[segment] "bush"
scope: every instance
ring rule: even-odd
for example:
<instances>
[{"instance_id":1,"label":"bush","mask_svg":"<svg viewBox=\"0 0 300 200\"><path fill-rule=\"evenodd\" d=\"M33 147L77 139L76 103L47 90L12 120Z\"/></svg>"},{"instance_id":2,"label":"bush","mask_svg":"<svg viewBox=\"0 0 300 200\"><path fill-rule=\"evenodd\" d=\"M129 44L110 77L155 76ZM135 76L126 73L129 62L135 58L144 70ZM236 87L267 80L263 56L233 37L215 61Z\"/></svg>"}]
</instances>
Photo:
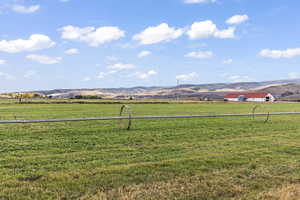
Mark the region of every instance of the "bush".
<instances>
[{"instance_id":1,"label":"bush","mask_svg":"<svg viewBox=\"0 0 300 200\"><path fill-rule=\"evenodd\" d=\"M89 95L85 96L81 95L77 95L72 98L70 99L102 99L102 97L97 96L93 95Z\"/></svg>"}]
</instances>

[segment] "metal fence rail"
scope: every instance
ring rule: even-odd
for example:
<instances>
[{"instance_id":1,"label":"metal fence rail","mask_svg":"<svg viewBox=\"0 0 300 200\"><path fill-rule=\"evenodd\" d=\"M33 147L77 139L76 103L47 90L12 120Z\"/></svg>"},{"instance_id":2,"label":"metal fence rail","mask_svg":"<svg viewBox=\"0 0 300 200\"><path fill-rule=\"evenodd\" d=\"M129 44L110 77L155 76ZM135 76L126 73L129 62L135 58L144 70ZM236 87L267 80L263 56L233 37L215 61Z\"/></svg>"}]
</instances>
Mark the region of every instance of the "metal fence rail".
<instances>
[{"instance_id":1,"label":"metal fence rail","mask_svg":"<svg viewBox=\"0 0 300 200\"><path fill-rule=\"evenodd\" d=\"M240 117L259 116L263 116L284 115L300 115L300 112L276 112L272 113L257 113L235 114L226 114L204 115L181 115L167 116L169 115L163 116L131 116L107 117L103 117L85 118L55 119L33 120L0 120L0 124L21 124L36 123L67 122L91 121L99 121L116 120L131 119L129 120L140 119L166 119L187 118L215 118L236 117Z\"/></svg>"}]
</instances>

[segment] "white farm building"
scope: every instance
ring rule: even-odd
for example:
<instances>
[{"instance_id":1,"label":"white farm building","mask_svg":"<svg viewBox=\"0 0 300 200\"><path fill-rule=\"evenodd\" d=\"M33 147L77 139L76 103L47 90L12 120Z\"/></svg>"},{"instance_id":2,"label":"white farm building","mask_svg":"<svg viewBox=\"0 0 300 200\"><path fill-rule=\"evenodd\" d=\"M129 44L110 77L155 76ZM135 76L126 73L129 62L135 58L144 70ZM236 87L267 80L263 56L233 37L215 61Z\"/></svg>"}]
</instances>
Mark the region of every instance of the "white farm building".
<instances>
[{"instance_id":1,"label":"white farm building","mask_svg":"<svg viewBox=\"0 0 300 200\"><path fill-rule=\"evenodd\" d=\"M264 92L259 92L255 93L233 93L227 94L224 98L225 101L242 102L246 102L244 101L251 102L273 102L275 101L275 97L270 93Z\"/></svg>"}]
</instances>

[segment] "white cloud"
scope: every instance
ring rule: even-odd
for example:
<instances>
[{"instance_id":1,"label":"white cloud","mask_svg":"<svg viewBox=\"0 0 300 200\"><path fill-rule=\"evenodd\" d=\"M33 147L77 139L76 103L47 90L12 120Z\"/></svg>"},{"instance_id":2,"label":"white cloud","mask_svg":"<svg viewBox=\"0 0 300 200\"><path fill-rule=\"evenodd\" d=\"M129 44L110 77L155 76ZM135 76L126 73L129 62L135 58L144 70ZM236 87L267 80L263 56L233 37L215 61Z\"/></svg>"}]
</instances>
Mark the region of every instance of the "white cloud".
<instances>
[{"instance_id":1,"label":"white cloud","mask_svg":"<svg viewBox=\"0 0 300 200\"><path fill-rule=\"evenodd\" d=\"M97 76L96 77L96 78L101 79L105 78L110 75L118 73L124 71L129 70L135 68L135 65L131 64L117 63L112 65L107 66L108 71L104 72L99 72Z\"/></svg>"},{"instance_id":2,"label":"white cloud","mask_svg":"<svg viewBox=\"0 0 300 200\"><path fill-rule=\"evenodd\" d=\"M223 39L230 38L235 38L235 29L236 31L235 27L229 27L229 28L222 30L217 30L214 35L214 37Z\"/></svg>"},{"instance_id":3,"label":"white cloud","mask_svg":"<svg viewBox=\"0 0 300 200\"><path fill-rule=\"evenodd\" d=\"M248 15L235 15L231 17L226 21L227 24L234 25L240 24L248 20L249 19Z\"/></svg>"},{"instance_id":4,"label":"white cloud","mask_svg":"<svg viewBox=\"0 0 300 200\"><path fill-rule=\"evenodd\" d=\"M216 26L212 21L208 20L206 21L196 22L192 24L192 25L188 31L187 34L188 35L190 39L198 39L207 38L213 36L214 36L215 32L217 31L217 27Z\"/></svg>"},{"instance_id":5,"label":"white cloud","mask_svg":"<svg viewBox=\"0 0 300 200\"><path fill-rule=\"evenodd\" d=\"M15 77L7 73L1 72L0 73L0 78L3 78L7 80L14 80L15 78Z\"/></svg>"},{"instance_id":6,"label":"white cloud","mask_svg":"<svg viewBox=\"0 0 300 200\"><path fill-rule=\"evenodd\" d=\"M40 9L40 5L34 5L26 7L27 6L19 5L13 5L12 8L12 10L18 13L27 14L33 13L39 10Z\"/></svg>"},{"instance_id":7,"label":"white cloud","mask_svg":"<svg viewBox=\"0 0 300 200\"><path fill-rule=\"evenodd\" d=\"M25 71L24 78L25 78L29 79L37 75L37 72L34 70L30 70L26 72Z\"/></svg>"},{"instance_id":8,"label":"white cloud","mask_svg":"<svg viewBox=\"0 0 300 200\"><path fill-rule=\"evenodd\" d=\"M133 39L138 41L141 43L139 44L148 45L153 44L161 42L167 42L178 38L182 35L184 31L182 29L178 29L170 27L169 26L168 24L164 23L161 24L155 27L149 27L142 32L138 34L134 35Z\"/></svg>"},{"instance_id":9,"label":"white cloud","mask_svg":"<svg viewBox=\"0 0 300 200\"><path fill-rule=\"evenodd\" d=\"M233 59L227 59L222 62L224 64L229 64L233 63Z\"/></svg>"},{"instance_id":10,"label":"white cloud","mask_svg":"<svg viewBox=\"0 0 300 200\"><path fill-rule=\"evenodd\" d=\"M140 79L147 79L151 77L152 76L156 75L158 73L156 71L152 70L149 71L145 73L136 73L135 76Z\"/></svg>"},{"instance_id":11,"label":"white cloud","mask_svg":"<svg viewBox=\"0 0 300 200\"><path fill-rule=\"evenodd\" d=\"M185 57L188 57L200 59L205 59L213 57L214 53L213 55L213 52L209 51L201 51L197 52L191 52L186 54Z\"/></svg>"},{"instance_id":12,"label":"white cloud","mask_svg":"<svg viewBox=\"0 0 300 200\"><path fill-rule=\"evenodd\" d=\"M234 75L231 76L228 76L227 79L229 82L235 82L233 83L240 82L251 82L256 80L248 76Z\"/></svg>"},{"instance_id":13,"label":"white cloud","mask_svg":"<svg viewBox=\"0 0 300 200\"><path fill-rule=\"evenodd\" d=\"M73 26L66 26L60 29L62 32L61 38L71 40L76 40L80 41L85 42L90 46L95 47L97 47L105 43L114 41L119 39L125 36L125 32L117 27L111 27L111 26L95 28L96 27L86 27L82 28Z\"/></svg>"},{"instance_id":14,"label":"white cloud","mask_svg":"<svg viewBox=\"0 0 300 200\"><path fill-rule=\"evenodd\" d=\"M194 4L205 3L211 2L212 3L217 1L215 0L184 0L184 3L190 4Z\"/></svg>"},{"instance_id":15,"label":"white cloud","mask_svg":"<svg viewBox=\"0 0 300 200\"><path fill-rule=\"evenodd\" d=\"M79 54L79 50L75 48L72 48L67 50L63 53L70 55Z\"/></svg>"},{"instance_id":16,"label":"white cloud","mask_svg":"<svg viewBox=\"0 0 300 200\"><path fill-rule=\"evenodd\" d=\"M177 75L176 78L178 80L186 81L196 79L194 78L198 78L199 75L195 72L191 72L193 73L185 74Z\"/></svg>"},{"instance_id":17,"label":"white cloud","mask_svg":"<svg viewBox=\"0 0 300 200\"><path fill-rule=\"evenodd\" d=\"M260 56L264 57L277 59L280 58L291 58L296 56L300 56L300 48L293 48L295 49L279 50L275 50L265 49L260 52Z\"/></svg>"},{"instance_id":18,"label":"white cloud","mask_svg":"<svg viewBox=\"0 0 300 200\"><path fill-rule=\"evenodd\" d=\"M122 70L127 70L135 68L135 65L131 64L116 63L116 64L108 66L108 69L115 70L119 70L117 71Z\"/></svg>"},{"instance_id":19,"label":"white cloud","mask_svg":"<svg viewBox=\"0 0 300 200\"><path fill-rule=\"evenodd\" d=\"M62 59L61 57L51 57L44 55L40 55L32 54L27 56L26 57L26 58L39 63L42 64L47 64L47 65L60 63Z\"/></svg>"},{"instance_id":20,"label":"white cloud","mask_svg":"<svg viewBox=\"0 0 300 200\"><path fill-rule=\"evenodd\" d=\"M142 51L138 54L138 57L142 58L140 57L145 57L150 55L153 53L149 51Z\"/></svg>"},{"instance_id":21,"label":"white cloud","mask_svg":"<svg viewBox=\"0 0 300 200\"><path fill-rule=\"evenodd\" d=\"M62 33L61 37L64 39L74 40L79 39L83 40L85 38L82 38L94 31L96 29L93 27L87 27L81 28L73 26L66 26L62 28L59 30L63 32Z\"/></svg>"},{"instance_id":22,"label":"white cloud","mask_svg":"<svg viewBox=\"0 0 300 200\"><path fill-rule=\"evenodd\" d=\"M222 38L234 38L235 36L235 28L233 27L229 27L228 29L220 30L217 27L211 20L205 20L207 21L202 21L193 23L190 28L187 32L188 37L193 40L199 39L203 39L211 37Z\"/></svg>"},{"instance_id":23,"label":"white cloud","mask_svg":"<svg viewBox=\"0 0 300 200\"><path fill-rule=\"evenodd\" d=\"M48 36L39 34L34 34L30 36L28 40L19 39L15 40L9 40L11 41L4 40L0 41L0 51L10 53L16 53L24 51L35 51L49 48L55 45L55 41L54 43Z\"/></svg>"},{"instance_id":24,"label":"white cloud","mask_svg":"<svg viewBox=\"0 0 300 200\"><path fill-rule=\"evenodd\" d=\"M288 78L291 79L299 79L300 78L300 74L296 72L292 72L288 73Z\"/></svg>"},{"instance_id":25,"label":"white cloud","mask_svg":"<svg viewBox=\"0 0 300 200\"><path fill-rule=\"evenodd\" d=\"M124 49L131 49L136 48L139 46L137 44L133 44L133 43L128 42L126 43L118 44L117 46Z\"/></svg>"},{"instance_id":26,"label":"white cloud","mask_svg":"<svg viewBox=\"0 0 300 200\"><path fill-rule=\"evenodd\" d=\"M2 65L6 64L6 60L0 59L0 65Z\"/></svg>"}]
</instances>

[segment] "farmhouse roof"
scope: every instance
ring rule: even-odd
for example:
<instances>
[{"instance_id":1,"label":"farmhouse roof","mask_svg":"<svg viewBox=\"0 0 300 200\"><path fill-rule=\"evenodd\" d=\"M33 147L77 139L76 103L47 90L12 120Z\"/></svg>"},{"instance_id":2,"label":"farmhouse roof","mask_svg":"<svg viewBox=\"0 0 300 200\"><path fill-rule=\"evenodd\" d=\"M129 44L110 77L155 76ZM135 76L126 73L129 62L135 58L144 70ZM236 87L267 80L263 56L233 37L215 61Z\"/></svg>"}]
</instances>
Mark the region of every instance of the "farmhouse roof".
<instances>
[{"instance_id":1,"label":"farmhouse roof","mask_svg":"<svg viewBox=\"0 0 300 200\"><path fill-rule=\"evenodd\" d=\"M231 93L226 95L225 98L240 98L238 97L242 95L245 96L247 98L264 98L270 93L264 92L259 92L255 93Z\"/></svg>"}]
</instances>

